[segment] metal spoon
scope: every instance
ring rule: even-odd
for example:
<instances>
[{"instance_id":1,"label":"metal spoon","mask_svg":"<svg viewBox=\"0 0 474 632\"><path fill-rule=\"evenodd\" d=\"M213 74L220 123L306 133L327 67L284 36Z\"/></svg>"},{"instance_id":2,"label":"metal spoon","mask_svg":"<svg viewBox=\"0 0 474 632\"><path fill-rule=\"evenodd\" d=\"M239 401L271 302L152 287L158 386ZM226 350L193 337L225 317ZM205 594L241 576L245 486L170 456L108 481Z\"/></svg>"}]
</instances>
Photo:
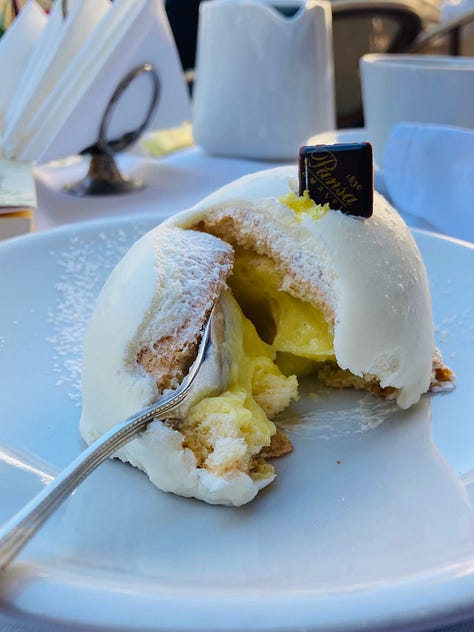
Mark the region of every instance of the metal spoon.
<instances>
[{"instance_id":1,"label":"metal spoon","mask_svg":"<svg viewBox=\"0 0 474 632\"><path fill-rule=\"evenodd\" d=\"M59 506L94 469L120 448L146 429L147 425L154 419L184 419L194 401L211 391L216 392L223 387L226 377L226 369L223 365L215 338L219 338L219 330L216 324L216 307L214 307L204 329L196 358L189 372L177 390L167 397L138 412L114 427L93 443L68 466L46 487L0 528L0 569L4 569L18 554L35 533Z\"/></svg>"}]
</instances>

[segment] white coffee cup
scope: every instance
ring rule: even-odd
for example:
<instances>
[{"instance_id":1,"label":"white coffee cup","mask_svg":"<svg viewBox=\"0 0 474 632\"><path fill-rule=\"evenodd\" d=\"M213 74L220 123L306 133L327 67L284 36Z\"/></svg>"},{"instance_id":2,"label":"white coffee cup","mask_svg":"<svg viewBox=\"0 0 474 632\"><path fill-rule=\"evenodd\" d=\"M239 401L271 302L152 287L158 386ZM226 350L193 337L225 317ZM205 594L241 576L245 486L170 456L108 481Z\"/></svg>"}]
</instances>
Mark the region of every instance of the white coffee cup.
<instances>
[{"instance_id":1,"label":"white coffee cup","mask_svg":"<svg viewBox=\"0 0 474 632\"><path fill-rule=\"evenodd\" d=\"M296 2L295 12L284 13L278 1L213 0L200 5L193 111L193 134L197 144L212 154L226 156L268 160L296 160L299 148L313 134L335 128L335 108L331 8L327 1L310 0ZM295 5L291 0L284 5Z\"/></svg>"},{"instance_id":2,"label":"white coffee cup","mask_svg":"<svg viewBox=\"0 0 474 632\"><path fill-rule=\"evenodd\" d=\"M372 142L375 166L383 169L383 155L386 142L393 126L400 122L439 123L474 129L474 58L465 57L391 54L367 54L360 59L360 67L365 125L367 138Z\"/></svg>"}]
</instances>

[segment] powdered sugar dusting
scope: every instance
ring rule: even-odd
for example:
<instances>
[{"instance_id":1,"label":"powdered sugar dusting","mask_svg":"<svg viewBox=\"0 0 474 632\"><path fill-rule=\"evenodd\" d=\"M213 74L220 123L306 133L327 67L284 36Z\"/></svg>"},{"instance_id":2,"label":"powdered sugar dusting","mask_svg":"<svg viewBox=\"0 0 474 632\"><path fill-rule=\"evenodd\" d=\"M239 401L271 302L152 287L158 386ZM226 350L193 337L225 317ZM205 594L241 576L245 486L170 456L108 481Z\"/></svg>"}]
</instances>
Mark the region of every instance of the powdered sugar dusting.
<instances>
[{"instance_id":1,"label":"powdered sugar dusting","mask_svg":"<svg viewBox=\"0 0 474 632\"><path fill-rule=\"evenodd\" d=\"M445 345L451 343L456 336L462 335L464 340L466 337L470 342L474 341L474 328L472 324L472 315L471 310L466 310L462 313L449 315L445 317L439 322L434 327L437 343L440 345Z\"/></svg>"},{"instance_id":2,"label":"powdered sugar dusting","mask_svg":"<svg viewBox=\"0 0 474 632\"><path fill-rule=\"evenodd\" d=\"M446 306L450 311L453 301L455 304L458 292L457 283L451 278L438 278L433 270L430 275L430 286L432 295L436 297L435 305L435 320L434 331L437 344L445 354L446 350L442 348L453 343L474 343L474 337L473 312L471 305L464 304L462 309L453 312L451 311L437 315L436 311L440 311ZM453 358L454 356L451 351L449 357ZM469 295L468 289L466 294Z\"/></svg>"},{"instance_id":3,"label":"powdered sugar dusting","mask_svg":"<svg viewBox=\"0 0 474 632\"><path fill-rule=\"evenodd\" d=\"M98 293L113 268L133 243L139 237L150 227L143 222L132 222L125 228L112 228L92 236L89 232L84 236L79 233L73 236L59 249L49 251L50 256L54 258L59 270L58 279L55 285L57 301L48 311L48 322L52 325L53 335L47 340L54 347L53 370L57 377L56 385L65 390L75 405L81 406L81 376L84 334L93 310Z\"/></svg>"},{"instance_id":4,"label":"powdered sugar dusting","mask_svg":"<svg viewBox=\"0 0 474 632\"><path fill-rule=\"evenodd\" d=\"M321 439L330 440L347 435L357 434L373 430L400 412L400 410L395 401L379 399L369 394L364 394L355 401L341 401L339 407L337 403L339 398L333 397L337 391L328 392L324 391L320 400L320 406L314 403L314 398L311 394L302 396L307 400L312 401L307 411L301 410L299 405L293 408L296 414L282 415L282 419L278 420L278 426L292 435L303 435ZM333 403L330 409L323 403L329 401Z\"/></svg>"}]
</instances>

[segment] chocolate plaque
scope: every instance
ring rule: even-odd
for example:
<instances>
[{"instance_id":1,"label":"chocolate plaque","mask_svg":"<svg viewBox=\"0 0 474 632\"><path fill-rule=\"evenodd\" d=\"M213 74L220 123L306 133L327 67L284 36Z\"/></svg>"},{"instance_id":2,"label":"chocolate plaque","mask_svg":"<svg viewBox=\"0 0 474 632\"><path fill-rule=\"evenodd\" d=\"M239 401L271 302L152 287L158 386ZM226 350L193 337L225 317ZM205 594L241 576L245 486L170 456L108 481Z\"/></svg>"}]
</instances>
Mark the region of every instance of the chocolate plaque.
<instances>
[{"instance_id":1,"label":"chocolate plaque","mask_svg":"<svg viewBox=\"0 0 474 632\"><path fill-rule=\"evenodd\" d=\"M369 218L373 212L373 163L372 148L369 142L361 143L346 143L327 145L303 146L299 152L299 196L307 189L310 197L316 204L323 204L328 203L330 208L356 217Z\"/></svg>"}]
</instances>

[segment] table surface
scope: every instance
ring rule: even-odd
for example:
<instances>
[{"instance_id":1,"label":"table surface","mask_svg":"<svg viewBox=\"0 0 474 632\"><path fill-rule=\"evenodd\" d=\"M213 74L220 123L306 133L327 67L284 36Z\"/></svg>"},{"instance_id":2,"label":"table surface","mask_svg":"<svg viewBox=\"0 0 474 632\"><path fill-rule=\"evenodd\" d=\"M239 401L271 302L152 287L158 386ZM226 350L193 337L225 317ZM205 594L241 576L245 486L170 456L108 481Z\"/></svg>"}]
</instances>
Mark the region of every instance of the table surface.
<instances>
[{"instance_id":1,"label":"table surface","mask_svg":"<svg viewBox=\"0 0 474 632\"><path fill-rule=\"evenodd\" d=\"M88 162L86 158L48 164L35 169L37 186L38 206L35 217L35 231L42 231L73 222L85 221L107 217L115 217L139 214L154 216L159 220L191 206L216 189L245 174L285 163L271 163L209 156L197 148L184 149L159 160L148 156L138 149L135 153L118 154L117 163L122 173L134 179L143 181L146 186L141 190L120 195L104 196L76 197L64 191L64 186L78 181L86 174Z\"/></svg>"},{"instance_id":2,"label":"table surface","mask_svg":"<svg viewBox=\"0 0 474 632\"><path fill-rule=\"evenodd\" d=\"M239 177L260 170L288 164L288 162L269 162L212 156L195 147L178 151L160 159L152 158L137 146L133 153L118 154L117 163L121 173L146 184L142 190L120 195L77 197L65 192L64 187L82 179L87 174L88 158L78 158L36 167L35 174L37 187L38 205L35 215L35 231L42 231L74 222L81 222L100 218L125 216L138 214L156 217L158 222L172 214L190 207L212 192ZM402 215L409 226L435 232L436 228L424 219L405 214ZM375 170L375 188L387 196L382 172ZM344 130L344 142L356 142L360 135L360 130ZM338 132L323 134L321 138L335 138L330 142L340 142Z\"/></svg>"}]
</instances>

